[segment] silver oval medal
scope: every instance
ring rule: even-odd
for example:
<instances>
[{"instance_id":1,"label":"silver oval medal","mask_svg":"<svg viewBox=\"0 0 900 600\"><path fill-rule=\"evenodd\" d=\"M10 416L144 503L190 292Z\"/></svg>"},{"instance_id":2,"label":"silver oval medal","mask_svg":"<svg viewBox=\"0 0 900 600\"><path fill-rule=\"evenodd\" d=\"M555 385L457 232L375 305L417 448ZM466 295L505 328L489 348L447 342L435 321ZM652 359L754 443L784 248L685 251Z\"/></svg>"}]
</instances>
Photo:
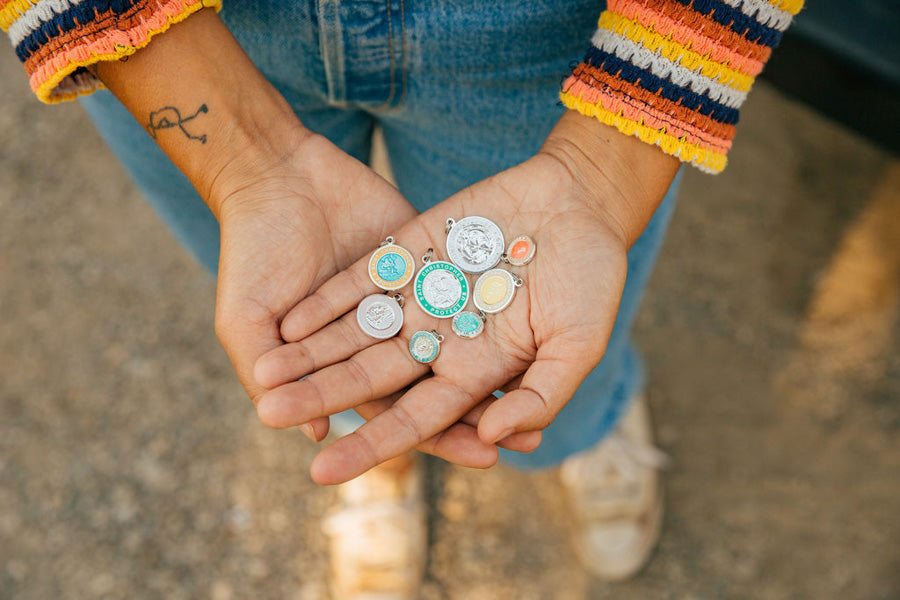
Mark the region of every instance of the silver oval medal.
<instances>
[{"instance_id":1,"label":"silver oval medal","mask_svg":"<svg viewBox=\"0 0 900 600\"><path fill-rule=\"evenodd\" d=\"M464 271L471 273L481 273L496 266L504 252L504 237L499 227L493 222L483 217L475 216L470 216L453 223L448 233L446 245L448 255L451 261L457 265Z\"/></svg>"},{"instance_id":2,"label":"silver oval medal","mask_svg":"<svg viewBox=\"0 0 900 600\"><path fill-rule=\"evenodd\" d=\"M403 324L403 314L400 304L392 297L382 294L373 294L363 299L358 306L356 315L358 324L364 333L376 339L386 339L394 336L399 332Z\"/></svg>"},{"instance_id":3,"label":"silver oval medal","mask_svg":"<svg viewBox=\"0 0 900 600\"><path fill-rule=\"evenodd\" d=\"M522 280L503 269L492 269L482 274L476 281L473 296L475 306L486 313L496 313L501 311L509 305L514 297L516 288L521 284Z\"/></svg>"}]
</instances>

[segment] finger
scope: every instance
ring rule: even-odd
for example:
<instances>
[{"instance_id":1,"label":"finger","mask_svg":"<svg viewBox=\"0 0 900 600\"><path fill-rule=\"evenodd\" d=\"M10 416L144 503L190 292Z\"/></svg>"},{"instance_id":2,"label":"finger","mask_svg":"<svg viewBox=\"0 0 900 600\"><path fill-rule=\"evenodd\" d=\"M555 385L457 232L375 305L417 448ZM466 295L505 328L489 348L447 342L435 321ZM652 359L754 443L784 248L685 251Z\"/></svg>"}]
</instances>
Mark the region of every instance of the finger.
<instances>
[{"instance_id":1,"label":"finger","mask_svg":"<svg viewBox=\"0 0 900 600\"><path fill-rule=\"evenodd\" d=\"M299 303L286 315L281 324L281 335L286 342L298 341L318 330L352 309L366 296L380 291L370 279L368 272L370 253L330 279ZM427 248L439 249L438 240L428 232L442 230L447 219L431 210L404 226L397 234L403 245L414 256L422 256Z\"/></svg>"},{"instance_id":2,"label":"finger","mask_svg":"<svg viewBox=\"0 0 900 600\"><path fill-rule=\"evenodd\" d=\"M365 349L346 360L318 371L301 380L282 385L265 393L260 399L257 408L259 419L269 427L282 428L298 425L319 417L335 414L363 403L387 396L405 387L429 371L429 367L412 360L407 350L407 343L403 338L395 337Z\"/></svg>"},{"instance_id":3,"label":"finger","mask_svg":"<svg viewBox=\"0 0 900 600\"><path fill-rule=\"evenodd\" d=\"M319 442L327 436L330 429L330 419L327 417L321 417L304 424L299 425L298 427L305 436L314 442Z\"/></svg>"},{"instance_id":4,"label":"finger","mask_svg":"<svg viewBox=\"0 0 900 600\"><path fill-rule=\"evenodd\" d=\"M215 332L233 365L236 373L247 393L255 405L266 390L254 378L254 365L260 356L283 344L276 320L272 314L261 309L251 310L245 309L236 303L227 302L220 286L219 296L217 300L215 316Z\"/></svg>"},{"instance_id":5,"label":"finger","mask_svg":"<svg viewBox=\"0 0 900 600\"><path fill-rule=\"evenodd\" d=\"M496 447L491 443L465 438L465 425L456 423L480 398L484 398L490 390L469 390L439 376L435 376L421 382L412 388L388 409L373 418L353 433L340 439L324 450L314 459L311 469L312 478L320 484L334 484L347 481L383 462L424 443L444 431L433 443L432 450L439 452L463 440L468 466L484 467L491 466L496 460Z\"/></svg>"},{"instance_id":6,"label":"finger","mask_svg":"<svg viewBox=\"0 0 900 600\"><path fill-rule=\"evenodd\" d=\"M513 451L525 453L532 452L540 445L542 438L542 433L539 431L524 431L522 432L515 432L504 438L497 441L496 445L502 448ZM460 421L473 427L477 431L479 421L484 413L492 404L498 400L495 396L491 395L463 416Z\"/></svg>"},{"instance_id":7,"label":"finger","mask_svg":"<svg viewBox=\"0 0 900 600\"><path fill-rule=\"evenodd\" d=\"M368 255L337 274L325 282L314 292L302 300L286 314L281 324L280 337L289 342L299 341L350 311L366 296L380 291L371 281L366 274Z\"/></svg>"},{"instance_id":8,"label":"finger","mask_svg":"<svg viewBox=\"0 0 900 600\"><path fill-rule=\"evenodd\" d=\"M590 357L603 355L587 342L568 342L557 339L545 343L539 350L535 361L526 371L518 388L510 391L489 406L484 412L478 424L479 436L487 443L494 443L517 432L541 430L548 426L573 395L583 380L599 361L594 362ZM574 357L564 359L559 356Z\"/></svg>"},{"instance_id":9,"label":"finger","mask_svg":"<svg viewBox=\"0 0 900 600\"><path fill-rule=\"evenodd\" d=\"M313 372L346 359L359 351L382 341L367 335L361 330L357 321L355 311L351 311L338 320L298 342L290 343L277 347L260 357L255 366L254 375L259 384L269 389L297 380Z\"/></svg>"},{"instance_id":10,"label":"finger","mask_svg":"<svg viewBox=\"0 0 900 600\"><path fill-rule=\"evenodd\" d=\"M462 464L465 459L466 448L457 448L456 443L450 443L451 438L442 440L442 444L437 444L439 434L414 448L418 451L434 455L457 464ZM542 437L540 430L513 434L495 445L509 450L526 453L535 450L540 444ZM379 414L390 408L399 396L377 400L357 406L354 410L367 420L370 420ZM489 397L461 418L460 423L466 425L465 436L477 436L477 424L481 414L492 401L497 400L493 395Z\"/></svg>"}]
</instances>

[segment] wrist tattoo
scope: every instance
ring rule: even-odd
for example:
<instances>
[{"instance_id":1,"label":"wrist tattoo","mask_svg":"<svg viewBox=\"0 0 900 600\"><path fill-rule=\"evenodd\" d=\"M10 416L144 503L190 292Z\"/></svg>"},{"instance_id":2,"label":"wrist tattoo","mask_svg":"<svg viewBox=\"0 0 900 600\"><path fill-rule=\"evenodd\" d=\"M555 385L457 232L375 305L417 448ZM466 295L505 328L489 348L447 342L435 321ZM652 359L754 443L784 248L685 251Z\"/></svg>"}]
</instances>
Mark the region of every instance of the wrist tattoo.
<instances>
[{"instance_id":1,"label":"wrist tattoo","mask_svg":"<svg viewBox=\"0 0 900 600\"><path fill-rule=\"evenodd\" d=\"M206 104L202 104L194 114L187 116L182 116L180 112L177 108L171 106L167 106L152 112L151 112L147 129L153 139L157 139L157 135L160 130L178 128L188 139L197 140L204 144L208 141L206 134L194 135L186 129L185 124L197 118L201 113L204 114L208 113L208 108Z\"/></svg>"}]
</instances>

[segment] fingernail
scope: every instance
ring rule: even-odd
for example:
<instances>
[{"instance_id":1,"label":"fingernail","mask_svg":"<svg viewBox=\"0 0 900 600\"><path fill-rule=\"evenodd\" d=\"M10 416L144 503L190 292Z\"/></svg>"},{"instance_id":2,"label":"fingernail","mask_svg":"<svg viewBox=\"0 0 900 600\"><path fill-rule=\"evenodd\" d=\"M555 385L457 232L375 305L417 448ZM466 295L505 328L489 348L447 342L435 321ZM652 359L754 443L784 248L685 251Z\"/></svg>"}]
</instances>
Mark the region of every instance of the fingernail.
<instances>
[{"instance_id":1,"label":"fingernail","mask_svg":"<svg viewBox=\"0 0 900 600\"><path fill-rule=\"evenodd\" d=\"M308 423L305 423L298 426L301 432L313 442L318 442L315 430L312 425Z\"/></svg>"},{"instance_id":2,"label":"fingernail","mask_svg":"<svg viewBox=\"0 0 900 600\"><path fill-rule=\"evenodd\" d=\"M494 439L492 443L496 444L501 441L508 437L516 432L514 428L508 428L502 432Z\"/></svg>"}]
</instances>

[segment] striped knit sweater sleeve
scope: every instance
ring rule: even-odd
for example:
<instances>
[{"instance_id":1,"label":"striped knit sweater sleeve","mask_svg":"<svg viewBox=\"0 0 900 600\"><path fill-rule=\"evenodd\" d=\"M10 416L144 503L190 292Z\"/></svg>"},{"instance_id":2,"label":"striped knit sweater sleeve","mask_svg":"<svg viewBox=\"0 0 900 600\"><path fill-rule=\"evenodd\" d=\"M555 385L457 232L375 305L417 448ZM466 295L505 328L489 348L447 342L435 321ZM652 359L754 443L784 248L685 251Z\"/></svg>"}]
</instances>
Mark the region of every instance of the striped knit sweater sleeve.
<instances>
[{"instance_id":1,"label":"striped knit sweater sleeve","mask_svg":"<svg viewBox=\"0 0 900 600\"><path fill-rule=\"evenodd\" d=\"M73 98L93 91L103 85L89 71L88 66L101 61L117 60L132 54L149 43L153 36L205 7L221 8L221 0L0 0L0 28L7 32L19 58L23 62L33 90L40 100L50 103Z\"/></svg>"},{"instance_id":2,"label":"striped knit sweater sleeve","mask_svg":"<svg viewBox=\"0 0 900 600\"><path fill-rule=\"evenodd\" d=\"M750 88L793 18L802 8L803 0L609 0L585 57L563 84L561 99L565 106L617 128L621 132L658 146L664 151L707 172L716 173L725 168L741 106Z\"/></svg>"}]
</instances>

